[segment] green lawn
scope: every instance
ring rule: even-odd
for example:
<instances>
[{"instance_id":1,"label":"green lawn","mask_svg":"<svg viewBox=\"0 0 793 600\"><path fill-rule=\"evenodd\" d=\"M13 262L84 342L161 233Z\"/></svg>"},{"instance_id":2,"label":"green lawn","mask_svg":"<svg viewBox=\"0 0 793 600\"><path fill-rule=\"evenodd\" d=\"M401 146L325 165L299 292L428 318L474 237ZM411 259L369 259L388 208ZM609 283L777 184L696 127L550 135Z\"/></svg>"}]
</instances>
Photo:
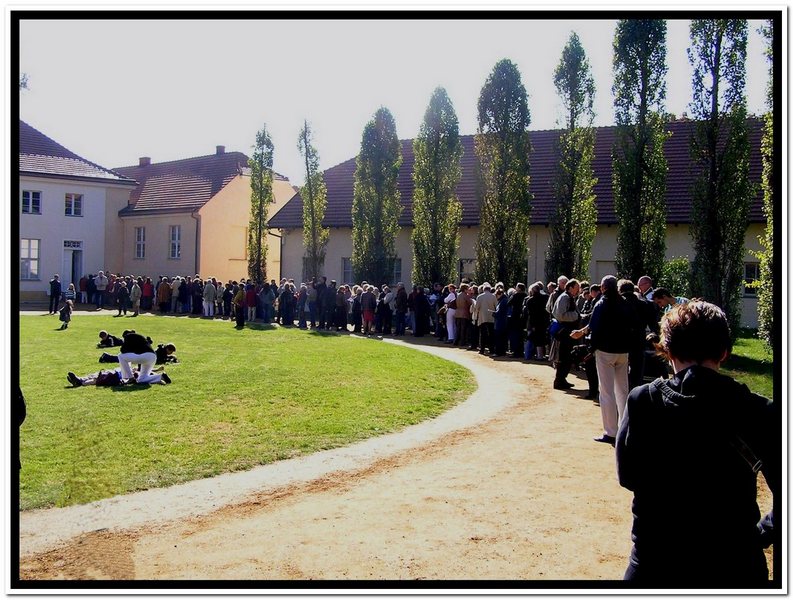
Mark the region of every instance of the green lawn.
<instances>
[{"instance_id":1,"label":"green lawn","mask_svg":"<svg viewBox=\"0 0 793 600\"><path fill-rule=\"evenodd\" d=\"M231 323L192 318L81 316L78 312L67 330L59 332L57 316L20 316L20 376L29 414L21 429L21 509L83 503L128 492L193 480L340 446L402 428L438 415L470 394L476 386L472 374L464 368L422 352L349 336L264 327L236 330ZM172 385L71 388L65 377L68 370L81 375L114 365L99 364L98 331L103 328L118 336L124 328L133 328L159 342L174 342L181 363L167 366Z\"/></svg>"},{"instance_id":2,"label":"green lawn","mask_svg":"<svg viewBox=\"0 0 793 600\"><path fill-rule=\"evenodd\" d=\"M757 338L755 332L745 331L736 339L731 356L722 366L722 371L726 374L745 384L754 392L769 398L773 398L773 360L763 341Z\"/></svg>"}]
</instances>

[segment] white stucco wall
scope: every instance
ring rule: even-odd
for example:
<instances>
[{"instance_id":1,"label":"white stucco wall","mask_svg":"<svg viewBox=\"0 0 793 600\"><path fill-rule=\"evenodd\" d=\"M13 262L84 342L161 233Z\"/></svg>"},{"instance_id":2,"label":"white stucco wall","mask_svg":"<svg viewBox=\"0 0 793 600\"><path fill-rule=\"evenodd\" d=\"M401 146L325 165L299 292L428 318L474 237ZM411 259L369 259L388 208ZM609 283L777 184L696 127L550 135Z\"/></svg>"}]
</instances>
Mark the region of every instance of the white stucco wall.
<instances>
[{"instance_id":1,"label":"white stucco wall","mask_svg":"<svg viewBox=\"0 0 793 600\"><path fill-rule=\"evenodd\" d=\"M49 280L56 272L60 275L65 288L71 278L69 273L64 271L64 241L81 242L81 274L95 273L99 270L108 268L106 239L108 204L126 203L131 188L99 183L52 178L20 177L20 196L17 200L19 213L20 239L40 239L39 268L39 280L20 280L20 295L22 300L45 298ZM37 191L41 193L41 215L22 214L22 202L21 195L23 191ZM82 194L82 216L65 216L65 195L67 194ZM17 277L21 277L17 266Z\"/></svg>"}]
</instances>

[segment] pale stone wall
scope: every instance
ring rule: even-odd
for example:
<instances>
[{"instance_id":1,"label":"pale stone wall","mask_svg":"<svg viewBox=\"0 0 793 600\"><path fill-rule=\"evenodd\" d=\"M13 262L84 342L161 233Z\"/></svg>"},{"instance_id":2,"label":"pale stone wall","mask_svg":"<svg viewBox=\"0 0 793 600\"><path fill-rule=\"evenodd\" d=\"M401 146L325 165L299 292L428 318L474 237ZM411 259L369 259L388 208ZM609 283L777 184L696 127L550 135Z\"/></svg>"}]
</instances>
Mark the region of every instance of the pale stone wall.
<instances>
[{"instance_id":1,"label":"pale stone wall","mask_svg":"<svg viewBox=\"0 0 793 600\"><path fill-rule=\"evenodd\" d=\"M591 281L600 281L603 276L615 273L615 257L617 245L617 225L600 225L595 238L589 275ZM325 273L328 278L342 281L342 258L350 257L352 252L351 230L347 228L333 228L330 232L325 265ZM545 281L545 255L550 237L550 228L540 225L530 227L528 250L528 282ZM304 250L301 230L290 230L283 233L283 272L285 277L292 277L297 281L301 278ZM671 224L667 229L667 259L683 256L693 259L694 254L688 226ZM412 251L410 236L411 228L403 228L398 235L396 246L397 254L402 260L402 281L407 285L411 285ZM459 259L476 259L475 247L479 227L463 227L460 231ZM750 252L760 249L758 237L764 228L763 224L751 224L747 232L745 262L757 262ZM752 294L743 298L742 322L745 327L757 327L757 300ZM462 272L466 273L470 265L462 264ZM516 282L504 282L511 286Z\"/></svg>"},{"instance_id":2,"label":"pale stone wall","mask_svg":"<svg viewBox=\"0 0 793 600\"><path fill-rule=\"evenodd\" d=\"M151 277L154 282L159 275L171 277L175 275L192 276L196 274L196 220L188 213L162 214L126 217L122 218L124 229L124 241L123 273L136 276ZM170 259L170 226L181 225L181 253L178 259ZM141 259L135 258L135 227L145 227L145 257Z\"/></svg>"}]
</instances>

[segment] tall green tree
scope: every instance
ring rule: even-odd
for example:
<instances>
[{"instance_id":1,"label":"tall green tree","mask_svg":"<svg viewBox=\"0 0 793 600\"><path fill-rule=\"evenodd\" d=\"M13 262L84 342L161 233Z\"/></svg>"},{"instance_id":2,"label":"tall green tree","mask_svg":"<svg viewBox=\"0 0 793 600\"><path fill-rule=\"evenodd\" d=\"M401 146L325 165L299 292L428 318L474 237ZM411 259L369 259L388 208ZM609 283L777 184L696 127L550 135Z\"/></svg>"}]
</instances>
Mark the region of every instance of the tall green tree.
<instances>
[{"instance_id":1,"label":"tall green tree","mask_svg":"<svg viewBox=\"0 0 793 600\"><path fill-rule=\"evenodd\" d=\"M666 22L662 20L644 19L619 20L615 33L613 62L614 82L612 90L615 100L616 143L613 152L613 183L615 210L618 221L616 267L619 276L637 278L647 274L656 281L661 274L666 248L666 186L667 162L663 152L663 145L669 134L666 130L664 108L666 92Z\"/></svg>"},{"instance_id":2,"label":"tall green tree","mask_svg":"<svg viewBox=\"0 0 793 600\"><path fill-rule=\"evenodd\" d=\"M363 129L361 149L356 161L352 210L352 243L352 268L357 281L366 280L377 285L391 282L396 254L396 237L399 230L398 219L401 212L400 194L397 185L399 170L402 160L400 144L397 136L394 118L388 109L381 107Z\"/></svg>"},{"instance_id":3,"label":"tall green tree","mask_svg":"<svg viewBox=\"0 0 793 600\"><path fill-rule=\"evenodd\" d=\"M415 186L413 197L413 267L412 280L415 285L430 286L435 282L448 282L452 280L459 241L459 226L462 214L462 207L456 195L456 188L461 176L460 160L463 152L459 136L459 127L457 115L445 89L439 86L433 93L418 135L413 144L415 159L413 177Z\"/></svg>"},{"instance_id":4,"label":"tall green tree","mask_svg":"<svg viewBox=\"0 0 793 600\"><path fill-rule=\"evenodd\" d=\"M321 226L325 213L327 201L327 192L322 173L319 168L319 155L313 144L313 133L308 122L304 119L304 125L299 135L298 142L298 148L304 160L305 168L305 184L301 187L300 194L303 201L303 238L305 249L305 258L307 269L306 278L320 277L326 254L326 248L329 237L329 229Z\"/></svg>"},{"instance_id":5,"label":"tall green tree","mask_svg":"<svg viewBox=\"0 0 793 600\"><path fill-rule=\"evenodd\" d=\"M266 258L267 254L266 235L266 222L268 206L273 202L272 183L273 174L272 172L274 147L265 124L257 134L253 153L249 160L249 166L251 170L251 207L248 234L248 275L255 283L260 284L266 280Z\"/></svg>"},{"instance_id":6,"label":"tall green tree","mask_svg":"<svg viewBox=\"0 0 793 600\"><path fill-rule=\"evenodd\" d=\"M740 323L741 297L745 249L744 245L745 233L748 227L748 212L755 190L749 179L749 151L745 89L745 67L748 32L747 21L739 19L704 19L692 21L690 27L691 43L688 54L693 70L693 98L689 109L696 120L691 147L693 169L699 174L693 190L693 213L691 232L695 252L692 287L694 293L722 307L735 334Z\"/></svg>"},{"instance_id":7,"label":"tall green tree","mask_svg":"<svg viewBox=\"0 0 793 600\"><path fill-rule=\"evenodd\" d=\"M769 64L769 82L767 90L767 105L768 111L764 117L764 130L762 144L763 169L762 182L764 195L763 204L763 211L767 221L766 228L758 239L763 248L757 255L759 259L759 284L757 289L758 301L758 333L772 351L775 343L774 326L774 262L773 250L774 240L774 230L773 215L775 203L774 176L774 152L773 83L774 76L773 45L773 21L769 20L759 31L766 41L765 53Z\"/></svg>"},{"instance_id":8,"label":"tall green tree","mask_svg":"<svg viewBox=\"0 0 793 600\"><path fill-rule=\"evenodd\" d=\"M554 73L554 83L565 110L563 129L557 145L558 163L555 185L556 210L551 220L550 241L546 254L545 274L547 279L555 279L561 274L587 280L596 228L596 213L594 186L597 181L592 166L594 151L594 131L591 126L594 118L593 106L595 87L588 59L577 35L573 31L563 51L561 59Z\"/></svg>"},{"instance_id":9,"label":"tall green tree","mask_svg":"<svg viewBox=\"0 0 793 600\"><path fill-rule=\"evenodd\" d=\"M476 277L478 281L501 281L508 285L527 280L528 237L532 196L529 190L530 168L530 143L528 129L530 121L527 93L516 65L506 58L497 63L482 88L478 102L478 132L475 138L475 151L478 157L480 230L476 245L477 262Z\"/></svg>"}]
</instances>

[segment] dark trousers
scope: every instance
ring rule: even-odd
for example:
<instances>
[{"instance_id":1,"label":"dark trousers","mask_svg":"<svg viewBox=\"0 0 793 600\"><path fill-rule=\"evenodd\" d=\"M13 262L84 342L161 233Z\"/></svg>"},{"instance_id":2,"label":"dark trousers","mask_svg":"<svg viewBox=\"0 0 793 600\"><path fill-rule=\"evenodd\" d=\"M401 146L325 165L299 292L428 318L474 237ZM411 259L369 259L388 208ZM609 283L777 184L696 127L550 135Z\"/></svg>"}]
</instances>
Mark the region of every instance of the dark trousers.
<instances>
[{"instance_id":1,"label":"dark trousers","mask_svg":"<svg viewBox=\"0 0 793 600\"><path fill-rule=\"evenodd\" d=\"M241 328L244 327L245 321L245 308L242 306L235 306L234 308L235 312L236 326Z\"/></svg>"},{"instance_id":2,"label":"dark trousers","mask_svg":"<svg viewBox=\"0 0 793 600\"><path fill-rule=\"evenodd\" d=\"M569 335L569 329L565 332L558 341L559 345L559 355L556 372L555 382L559 383L565 380L571 369L572 361L571 351L573 346L574 340L571 339Z\"/></svg>"},{"instance_id":3,"label":"dark trousers","mask_svg":"<svg viewBox=\"0 0 793 600\"><path fill-rule=\"evenodd\" d=\"M628 357L629 365L629 375L628 380L630 390L642 384L644 375L644 369L645 357L644 346L643 344L630 350Z\"/></svg>"},{"instance_id":4,"label":"dark trousers","mask_svg":"<svg viewBox=\"0 0 793 600\"><path fill-rule=\"evenodd\" d=\"M468 333L469 343L470 341L469 348L472 349L476 349L479 344L479 328L477 324L470 322Z\"/></svg>"},{"instance_id":5,"label":"dark trousers","mask_svg":"<svg viewBox=\"0 0 793 600\"><path fill-rule=\"evenodd\" d=\"M50 296L49 307L49 312L52 313L58 312L57 311L60 299L60 295L52 295Z\"/></svg>"},{"instance_id":6,"label":"dark trousers","mask_svg":"<svg viewBox=\"0 0 793 600\"><path fill-rule=\"evenodd\" d=\"M463 346L467 344L468 338L468 331L470 322L470 318L455 318L455 329L456 337L455 335L454 345Z\"/></svg>"},{"instance_id":7,"label":"dark trousers","mask_svg":"<svg viewBox=\"0 0 793 600\"><path fill-rule=\"evenodd\" d=\"M498 356L503 356L506 354L507 344L507 331L504 327L494 332L494 354Z\"/></svg>"},{"instance_id":8,"label":"dark trousers","mask_svg":"<svg viewBox=\"0 0 793 600\"><path fill-rule=\"evenodd\" d=\"M494 348L494 324L486 322L479 325L480 338L479 349L480 354L484 354L486 348L493 350Z\"/></svg>"}]
</instances>

